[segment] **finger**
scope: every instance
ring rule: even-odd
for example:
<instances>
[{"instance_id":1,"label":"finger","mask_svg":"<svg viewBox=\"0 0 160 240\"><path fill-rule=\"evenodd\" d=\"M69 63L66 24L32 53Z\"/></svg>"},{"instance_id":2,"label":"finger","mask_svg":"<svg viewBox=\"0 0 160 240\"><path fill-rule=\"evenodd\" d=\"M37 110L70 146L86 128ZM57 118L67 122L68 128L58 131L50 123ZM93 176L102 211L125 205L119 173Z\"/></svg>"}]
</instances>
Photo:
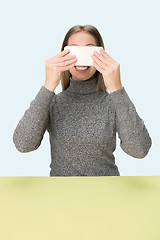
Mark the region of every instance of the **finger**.
<instances>
[{"instance_id":1,"label":"finger","mask_svg":"<svg viewBox=\"0 0 160 240\"><path fill-rule=\"evenodd\" d=\"M63 66L64 64L67 65L71 62L72 64L72 62L76 62L77 60L77 59L75 56L73 59L72 55L70 58L66 58L64 57L60 59L58 59L60 60L56 62L59 63Z\"/></svg>"},{"instance_id":2,"label":"finger","mask_svg":"<svg viewBox=\"0 0 160 240\"><path fill-rule=\"evenodd\" d=\"M61 70L59 71L66 71L74 67L75 66L74 62L73 64L68 65L64 67L65 66L59 66L57 67Z\"/></svg>"},{"instance_id":3,"label":"finger","mask_svg":"<svg viewBox=\"0 0 160 240\"><path fill-rule=\"evenodd\" d=\"M109 60L113 63L118 63L112 58L110 58L112 57L103 50L105 49L100 49L101 54L108 59L111 59Z\"/></svg>"},{"instance_id":4,"label":"finger","mask_svg":"<svg viewBox=\"0 0 160 240\"><path fill-rule=\"evenodd\" d=\"M64 71L68 70L74 67L76 65L74 63L70 65L65 67L59 67Z\"/></svg>"},{"instance_id":5,"label":"finger","mask_svg":"<svg viewBox=\"0 0 160 240\"><path fill-rule=\"evenodd\" d=\"M102 71L106 70L100 66L96 61L94 58L93 63L94 67L100 72L102 73Z\"/></svg>"},{"instance_id":6,"label":"finger","mask_svg":"<svg viewBox=\"0 0 160 240\"><path fill-rule=\"evenodd\" d=\"M72 59L76 59L76 56L74 55L69 55L65 56L61 58L60 57L60 61L64 61Z\"/></svg>"},{"instance_id":7,"label":"finger","mask_svg":"<svg viewBox=\"0 0 160 240\"><path fill-rule=\"evenodd\" d=\"M64 67L67 66L71 64L76 64L74 63L78 60L74 59L73 59L63 62L50 63L51 67L52 66Z\"/></svg>"},{"instance_id":8,"label":"finger","mask_svg":"<svg viewBox=\"0 0 160 240\"><path fill-rule=\"evenodd\" d=\"M104 63L109 66L110 62L111 61L109 61L101 54L96 51L94 51L92 56L96 57L97 61L100 59L101 60L101 64L105 64ZM98 59L97 60L97 58L98 58ZM100 63L99 64L100 66Z\"/></svg>"},{"instance_id":9,"label":"finger","mask_svg":"<svg viewBox=\"0 0 160 240\"><path fill-rule=\"evenodd\" d=\"M62 57L69 53L70 51L71 50L68 49L64 50L57 55L61 57Z\"/></svg>"},{"instance_id":10,"label":"finger","mask_svg":"<svg viewBox=\"0 0 160 240\"><path fill-rule=\"evenodd\" d=\"M94 55L92 56L94 61L96 61L97 64L105 70L108 68L110 68L112 67L107 64L103 62L95 55Z\"/></svg>"},{"instance_id":11,"label":"finger","mask_svg":"<svg viewBox=\"0 0 160 240\"><path fill-rule=\"evenodd\" d=\"M51 59L47 59L45 62L46 63L58 63L56 62L60 63L58 62L64 62L71 59L76 59L76 56L74 55L69 55L61 57L58 57L58 54L55 58L55 56L50 58Z\"/></svg>"},{"instance_id":12,"label":"finger","mask_svg":"<svg viewBox=\"0 0 160 240\"><path fill-rule=\"evenodd\" d=\"M114 62L110 59L105 57L101 54L97 53L99 52L94 52L94 56L99 57L97 58L102 59L100 60L108 66L108 67L113 68L115 67L115 63L112 63Z\"/></svg>"}]
</instances>

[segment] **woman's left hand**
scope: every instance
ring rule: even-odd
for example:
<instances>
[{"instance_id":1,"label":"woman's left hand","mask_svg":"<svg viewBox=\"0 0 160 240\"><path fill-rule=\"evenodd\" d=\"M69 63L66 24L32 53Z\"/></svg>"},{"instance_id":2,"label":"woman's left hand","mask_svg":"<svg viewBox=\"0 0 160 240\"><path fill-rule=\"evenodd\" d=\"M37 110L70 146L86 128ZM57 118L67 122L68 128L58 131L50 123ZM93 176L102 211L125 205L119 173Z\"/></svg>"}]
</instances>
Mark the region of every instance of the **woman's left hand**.
<instances>
[{"instance_id":1,"label":"woman's left hand","mask_svg":"<svg viewBox=\"0 0 160 240\"><path fill-rule=\"evenodd\" d=\"M122 88L123 87L121 82L120 75L120 64L118 63L107 54L104 50L105 49L100 49L100 53L96 51L93 52L93 56L92 54L91 56L94 61L93 62L94 67L103 75L105 86L112 92L113 92Z\"/></svg>"}]
</instances>

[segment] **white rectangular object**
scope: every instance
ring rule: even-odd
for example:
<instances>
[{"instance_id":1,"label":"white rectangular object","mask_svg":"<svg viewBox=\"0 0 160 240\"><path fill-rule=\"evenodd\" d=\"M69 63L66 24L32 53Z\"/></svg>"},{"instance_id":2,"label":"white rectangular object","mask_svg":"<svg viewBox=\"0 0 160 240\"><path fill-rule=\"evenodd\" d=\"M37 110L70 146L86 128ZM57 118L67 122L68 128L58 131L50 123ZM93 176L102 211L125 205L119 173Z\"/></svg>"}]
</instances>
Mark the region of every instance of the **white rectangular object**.
<instances>
[{"instance_id":1,"label":"white rectangular object","mask_svg":"<svg viewBox=\"0 0 160 240\"><path fill-rule=\"evenodd\" d=\"M65 45L64 50L68 49L71 51L67 54L70 55L76 55L77 61L75 64L77 66L94 66L93 64L93 60L91 56L92 55L94 51L98 51L101 54L99 50L102 49L103 49L103 47L97 46L96 47L92 46L88 47L90 46L66 46Z\"/></svg>"}]
</instances>

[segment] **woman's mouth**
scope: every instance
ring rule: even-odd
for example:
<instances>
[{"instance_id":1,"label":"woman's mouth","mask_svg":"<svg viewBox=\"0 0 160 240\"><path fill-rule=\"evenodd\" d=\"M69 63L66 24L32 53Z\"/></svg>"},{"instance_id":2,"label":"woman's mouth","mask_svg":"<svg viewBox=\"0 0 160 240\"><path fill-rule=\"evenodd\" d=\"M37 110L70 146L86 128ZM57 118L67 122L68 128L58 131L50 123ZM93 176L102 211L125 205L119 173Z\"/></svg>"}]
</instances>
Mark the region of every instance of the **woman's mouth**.
<instances>
[{"instance_id":1,"label":"woman's mouth","mask_svg":"<svg viewBox=\"0 0 160 240\"><path fill-rule=\"evenodd\" d=\"M86 66L82 67L83 66L75 66L75 70L78 72L85 73L83 72L89 71L87 70L91 67L90 66Z\"/></svg>"}]
</instances>

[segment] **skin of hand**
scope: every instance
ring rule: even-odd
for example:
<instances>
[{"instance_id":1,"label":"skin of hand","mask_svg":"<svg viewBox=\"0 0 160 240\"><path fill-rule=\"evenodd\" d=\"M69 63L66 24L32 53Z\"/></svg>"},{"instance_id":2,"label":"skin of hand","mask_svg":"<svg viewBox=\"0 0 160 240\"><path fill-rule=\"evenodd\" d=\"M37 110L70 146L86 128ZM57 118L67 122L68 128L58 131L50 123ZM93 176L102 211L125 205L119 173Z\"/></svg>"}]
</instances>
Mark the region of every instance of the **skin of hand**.
<instances>
[{"instance_id":1,"label":"skin of hand","mask_svg":"<svg viewBox=\"0 0 160 240\"><path fill-rule=\"evenodd\" d=\"M121 82L120 71L120 64L118 63L107 54L104 49L100 49L100 53L96 51L95 50L91 56L93 60L93 64L98 71L103 75L105 86L111 91L109 92L113 92L122 88L123 87Z\"/></svg>"}]
</instances>

